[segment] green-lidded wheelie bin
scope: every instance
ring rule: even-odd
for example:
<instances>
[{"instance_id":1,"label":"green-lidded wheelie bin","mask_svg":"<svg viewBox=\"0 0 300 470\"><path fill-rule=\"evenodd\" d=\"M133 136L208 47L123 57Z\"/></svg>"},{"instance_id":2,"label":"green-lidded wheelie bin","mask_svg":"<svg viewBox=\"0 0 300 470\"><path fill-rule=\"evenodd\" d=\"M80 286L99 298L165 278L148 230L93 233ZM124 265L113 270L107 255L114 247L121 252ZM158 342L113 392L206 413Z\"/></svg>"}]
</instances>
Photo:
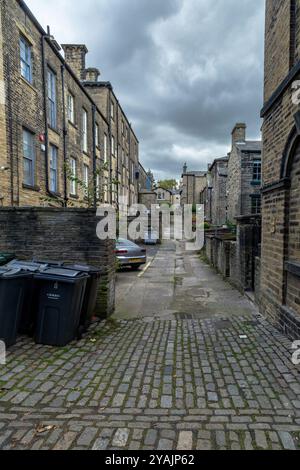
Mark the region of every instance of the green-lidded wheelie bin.
<instances>
[{"instance_id":1,"label":"green-lidded wheelie bin","mask_svg":"<svg viewBox=\"0 0 300 470\"><path fill-rule=\"evenodd\" d=\"M4 341L6 347L12 346L16 342L19 325L25 297L26 290L28 289L28 283L30 283L32 278L32 273L30 273L21 269L13 268L5 268L1 267L0 270L0 340Z\"/></svg>"},{"instance_id":2,"label":"green-lidded wheelie bin","mask_svg":"<svg viewBox=\"0 0 300 470\"><path fill-rule=\"evenodd\" d=\"M75 270L67 269L60 267L51 267L33 275L38 289L38 297L37 318L35 336L36 343L45 345L56 346L65 346L77 337L86 286L89 275Z\"/></svg>"},{"instance_id":3,"label":"green-lidded wheelie bin","mask_svg":"<svg viewBox=\"0 0 300 470\"><path fill-rule=\"evenodd\" d=\"M0 266L4 266L5 265L11 261L15 258L15 255L11 253L0 252Z\"/></svg>"}]
</instances>

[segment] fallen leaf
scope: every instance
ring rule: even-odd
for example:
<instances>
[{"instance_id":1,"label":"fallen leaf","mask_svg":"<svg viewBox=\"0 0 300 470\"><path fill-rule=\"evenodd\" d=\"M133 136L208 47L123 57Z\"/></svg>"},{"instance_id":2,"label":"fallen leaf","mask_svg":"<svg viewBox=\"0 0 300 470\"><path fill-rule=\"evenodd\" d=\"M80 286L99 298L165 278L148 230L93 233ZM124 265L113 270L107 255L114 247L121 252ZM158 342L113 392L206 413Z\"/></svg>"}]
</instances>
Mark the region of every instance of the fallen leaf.
<instances>
[{"instance_id":1,"label":"fallen leaf","mask_svg":"<svg viewBox=\"0 0 300 470\"><path fill-rule=\"evenodd\" d=\"M36 428L36 433L39 434L40 434L51 431L52 430L56 429L56 426L52 425L45 426L43 425L38 425Z\"/></svg>"}]
</instances>

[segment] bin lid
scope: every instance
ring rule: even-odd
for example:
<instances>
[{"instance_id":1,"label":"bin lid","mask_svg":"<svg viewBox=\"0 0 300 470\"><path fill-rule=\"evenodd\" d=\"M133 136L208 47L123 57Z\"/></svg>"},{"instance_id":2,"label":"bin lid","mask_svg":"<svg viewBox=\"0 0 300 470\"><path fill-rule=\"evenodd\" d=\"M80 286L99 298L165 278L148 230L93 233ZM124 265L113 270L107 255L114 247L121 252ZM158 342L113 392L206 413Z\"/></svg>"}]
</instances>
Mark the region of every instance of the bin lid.
<instances>
[{"instance_id":1,"label":"bin lid","mask_svg":"<svg viewBox=\"0 0 300 470\"><path fill-rule=\"evenodd\" d=\"M103 268L98 268L94 266L77 264L64 264L64 268L71 270L79 271L83 273L94 274L100 274L104 272Z\"/></svg>"},{"instance_id":2,"label":"bin lid","mask_svg":"<svg viewBox=\"0 0 300 470\"><path fill-rule=\"evenodd\" d=\"M30 273L23 270L19 268L13 268L1 267L0 270L0 278L3 279L7 279L11 278L12 279L18 277L26 277L30 276Z\"/></svg>"},{"instance_id":3,"label":"bin lid","mask_svg":"<svg viewBox=\"0 0 300 470\"><path fill-rule=\"evenodd\" d=\"M10 268L18 268L26 271L33 272L37 272L42 269L43 271L46 267L47 269L47 265L43 265L38 263L30 262L19 260L14 260L9 263L6 266Z\"/></svg>"},{"instance_id":4,"label":"bin lid","mask_svg":"<svg viewBox=\"0 0 300 470\"><path fill-rule=\"evenodd\" d=\"M83 273L79 271L68 269L61 267L50 267L52 268L47 268L40 271L37 275L37 277L50 278L54 277L57 278L73 279L84 278L88 277L88 275Z\"/></svg>"}]
</instances>

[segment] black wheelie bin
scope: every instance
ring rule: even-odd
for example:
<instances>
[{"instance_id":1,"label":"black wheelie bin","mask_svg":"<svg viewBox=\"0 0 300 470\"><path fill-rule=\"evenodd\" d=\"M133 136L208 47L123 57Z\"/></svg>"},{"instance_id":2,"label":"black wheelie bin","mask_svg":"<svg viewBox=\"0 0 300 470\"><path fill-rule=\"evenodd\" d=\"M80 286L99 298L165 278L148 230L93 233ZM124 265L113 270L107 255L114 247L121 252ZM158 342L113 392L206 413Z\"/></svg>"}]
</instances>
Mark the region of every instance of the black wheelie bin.
<instances>
[{"instance_id":1,"label":"black wheelie bin","mask_svg":"<svg viewBox=\"0 0 300 470\"><path fill-rule=\"evenodd\" d=\"M8 347L16 343L19 324L25 299L25 294L28 287L28 283L30 283L32 279L32 274L21 269L7 268L0 268L0 338L6 345Z\"/></svg>"},{"instance_id":2,"label":"black wheelie bin","mask_svg":"<svg viewBox=\"0 0 300 470\"><path fill-rule=\"evenodd\" d=\"M83 303L80 318L78 333L79 339L83 333L87 331L91 323L93 315L95 314L95 310L97 298L97 293L100 280L101 276L103 273L103 269L92 266L86 265L76 264L72 265L66 264L63 266L68 269L74 270L89 275L87 282Z\"/></svg>"},{"instance_id":3,"label":"black wheelie bin","mask_svg":"<svg viewBox=\"0 0 300 470\"><path fill-rule=\"evenodd\" d=\"M77 337L82 307L85 293L86 285L89 276L79 271L67 269L60 267L51 267L46 269L41 272L34 274L34 279L38 287L38 294L37 321L35 335L35 341L39 344L54 346L65 346Z\"/></svg>"},{"instance_id":4,"label":"black wheelie bin","mask_svg":"<svg viewBox=\"0 0 300 470\"><path fill-rule=\"evenodd\" d=\"M37 284L33 276L32 276L30 280L28 281L23 306L20 317L18 332L25 335L33 336L35 330L37 317L37 305L38 295ZM10 268L21 269L28 272L35 273L42 271L48 267L48 265L44 263L42 264L37 262L17 260L13 260L6 266Z\"/></svg>"}]
</instances>

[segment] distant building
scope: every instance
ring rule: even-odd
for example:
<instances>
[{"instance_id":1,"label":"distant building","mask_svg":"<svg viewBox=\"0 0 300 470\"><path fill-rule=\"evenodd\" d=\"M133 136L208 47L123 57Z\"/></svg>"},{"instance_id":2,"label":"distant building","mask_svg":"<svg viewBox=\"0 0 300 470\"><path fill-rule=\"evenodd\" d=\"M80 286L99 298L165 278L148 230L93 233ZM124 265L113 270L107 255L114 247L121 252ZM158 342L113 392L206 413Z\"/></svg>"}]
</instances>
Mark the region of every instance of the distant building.
<instances>
[{"instance_id":1,"label":"distant building","mask_svg":"<svg viewBox=\"0 0 300 470\"><path fill-rule=\"evenodd\" d=\"M209 184L207 196L209 198L207 206L209 207L209 219L206 220L217 226L221 226L227 223L227 189L228 167L228 157L223 158L215 159L213 163L209 168Z\"/></svg>"},{"instance_id":2,"label":"distant building","mask_svg":"<svg viewBox=\"0 0 300 470\"><path fill-rule=\"evenodd\" d=\"M185 164L183 168L182 181L181 188L182 192L181 197L181 205L188 204L200 204L200 199L202 191L205 189L207 183L206 178L207 172L203 171L187 171L187 165Z\"/></svg>"},{"instance_id":3,"label":"distant building","mask_svg":"<svg viewBox=\"0 0 300 470\"><path fill-rule=\"evenodd\" d=\"M176 189L171 191L172 195L172 205L181 205L181 191L180 189Z\"/></svg>"},{"instance_id":4,"label":"distant building","mask_svg":"<svg viewBox=\"0 0 300 470\"><path fill-rule=\"evenodd\" d=\"M246 124L242 123L237 123L232 132L232 147L229 154L228 167L227 195L228 197L228 220L234 224L236 217L247 215L256 215L261 213L261 155L262 145L261 141L252 141L246 140Z\"/></svg>"},{"instance_id":5,"label":"distant building","mask_svg":"<svg viewBox=\"0 0 300 470\"><path fill-rule=\"evenodd\" d=\"M157 194L157 204L161 205L166 204L172 204L172 199L173 195L171 190L164 189L164 188L159 187L155 189L155 193Z\"/></svg>"}]
</instances>

